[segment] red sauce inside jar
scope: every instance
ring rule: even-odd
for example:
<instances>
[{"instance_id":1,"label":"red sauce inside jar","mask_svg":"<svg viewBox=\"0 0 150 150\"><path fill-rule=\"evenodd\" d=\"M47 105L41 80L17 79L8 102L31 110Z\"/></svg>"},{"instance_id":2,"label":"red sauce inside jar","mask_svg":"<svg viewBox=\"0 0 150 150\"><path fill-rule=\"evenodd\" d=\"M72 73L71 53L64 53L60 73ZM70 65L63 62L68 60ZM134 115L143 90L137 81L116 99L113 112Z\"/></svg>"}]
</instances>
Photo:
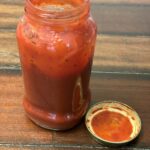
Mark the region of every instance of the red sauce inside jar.
<instances>
[{"instance_id":1,"label":"red sauce inside jar","mask_svg":"<svg viewBox=\"0 0 150 150\"><path fill-rule=\"evenodd\" d=\"M25 89L24 107L29 117L35 122L41 126L48 128L62 130L70 128L77 124L85 113L91 98L89 87L89 82L96 35L96 28L95 24L89 15L89 6L88 1L82 0L65 1L61 2L57 0L27 0L26 13L18 25L17 32L17 36L21 63L23 72ZM52 9L55 4L56 14L48 11L48 9ZM74 11L76 7L80 8L80 5L84 8L80 9L77 9L78 13ZM66 14L69 19L63 18ZM81 3L87 3L84 7ZM47 16L50 12L52 16ZM69 3L69 5L65 5L65 3ZM72 7L68 6L72 4ZM69 10L69 12L64 12Z\"/></svg>"},{"instance_id":2,"label":"red sauce inside jar","mask_svg":"<svg viewBox=\"0 0 150 150\"><path fill-rule=\"evenodd\" d=\"M133 128L131 123L128 117L125 116L117 112L112 112L107 110L105 111L100 112L93 117L91 123L91 127L92 125L93 130L97 136L105 140L113 142L119 142L127 140L131 139L130 138L131 133L132 135Z\"/></svg>"}]
</instances>

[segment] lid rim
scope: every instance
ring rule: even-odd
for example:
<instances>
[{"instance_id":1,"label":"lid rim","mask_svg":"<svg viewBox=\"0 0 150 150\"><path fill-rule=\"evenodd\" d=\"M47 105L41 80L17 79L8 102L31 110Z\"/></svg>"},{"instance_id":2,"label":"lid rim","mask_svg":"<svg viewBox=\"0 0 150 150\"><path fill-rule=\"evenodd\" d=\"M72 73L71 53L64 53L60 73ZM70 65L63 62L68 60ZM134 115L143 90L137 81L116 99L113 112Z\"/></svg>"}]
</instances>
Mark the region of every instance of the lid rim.
<instances>
[{"instance_id":1,"label":"lid rim","mask_svg":"<svg viewBox=\"0 0 150 150\"><path fill-rule=\"evenodd\" d=\"M99 143L101 143L105 145L112 146L118 146L125 145L133 141L138 138L138 137L140 134L140 132L142 128L142 122L140 117L136 111L134 110L136 109L134 109L128 105L119 101L107 100L104 101L95 103L96 104L92 104L87 113L86 112L85 121L86 127L89 133L94 139L95 140ZM99 136L98 136L91 131L90 127L88 127L87 123L89 115L90 115L89 113L93 110L91 109L95 107L94 106L100 105L106 103L112 103L122 105L128 109L135 113L136 117L137 121L138 119L139 125L137 132L138 131L135 135L136 136L134 136L128 140L118 141L120 142L115 142L104 139Z\"/></svg>"}]
</instances>

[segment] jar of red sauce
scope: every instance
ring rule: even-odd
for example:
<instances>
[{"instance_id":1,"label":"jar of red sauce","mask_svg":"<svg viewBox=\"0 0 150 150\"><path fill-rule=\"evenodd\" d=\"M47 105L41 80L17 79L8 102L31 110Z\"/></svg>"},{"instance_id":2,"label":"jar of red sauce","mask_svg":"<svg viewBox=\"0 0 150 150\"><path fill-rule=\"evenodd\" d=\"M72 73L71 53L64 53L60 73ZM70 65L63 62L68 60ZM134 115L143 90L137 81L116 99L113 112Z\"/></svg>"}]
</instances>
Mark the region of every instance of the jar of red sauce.
<instances>
[{"instance_id":1,"label":"jar of red sauce","mask_svg":"<svg viewBox=\"0 0 150 150\"><path fill-rule=\"evenodd\" d=\"M18 23L17 32L17 36L20 58L24 80L25 92L23 103L23 105L28 117L34 122L40 126L48 129L63 130L71 128L79 122L84 115L90 102L91 98L89 87L89 82L96 37L96 26L90 14L90 7L89 0L62 0L64 1L56 0L26 0L25 13Z\"/></svg>"}]
</instances>

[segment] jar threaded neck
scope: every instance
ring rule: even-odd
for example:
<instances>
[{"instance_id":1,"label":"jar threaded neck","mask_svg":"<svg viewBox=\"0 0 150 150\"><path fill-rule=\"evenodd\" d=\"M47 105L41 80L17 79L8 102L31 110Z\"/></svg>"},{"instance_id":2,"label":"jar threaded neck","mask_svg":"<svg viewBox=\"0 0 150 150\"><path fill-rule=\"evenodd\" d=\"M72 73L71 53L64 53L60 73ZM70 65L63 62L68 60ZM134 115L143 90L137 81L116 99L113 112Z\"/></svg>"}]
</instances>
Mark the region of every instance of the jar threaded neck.
<instances>
[{"instance_id":1,"label":"jar threaded neck","mask_svg":"<svg viewBox=\"0 0 150 150\"><path fill-rule=\"evenodd\" d=\"M64 2L62 3L57 0L52 0L52 2L49 0L43 0L41 3L41 0L26 0L25 10L25 14L28 16L32 19L37 20L37 19L46 22L50 23L51 21L57 23L63 21L72 21L78 19L80 19L88 17L90 8L89 7L89 0L77 0L81 2L76 3L78 2L74 0L64 0Z\"/></svg>"}]
</instances>

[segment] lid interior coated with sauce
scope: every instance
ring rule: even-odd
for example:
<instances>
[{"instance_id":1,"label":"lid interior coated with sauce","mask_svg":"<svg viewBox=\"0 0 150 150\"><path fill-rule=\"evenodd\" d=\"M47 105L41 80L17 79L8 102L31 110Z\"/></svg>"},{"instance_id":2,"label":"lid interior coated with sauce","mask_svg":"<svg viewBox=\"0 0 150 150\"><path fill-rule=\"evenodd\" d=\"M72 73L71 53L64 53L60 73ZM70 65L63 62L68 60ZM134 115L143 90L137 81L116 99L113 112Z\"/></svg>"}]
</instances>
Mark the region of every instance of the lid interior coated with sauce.
<instances>
[{"instance_id":1,"label":"lid interior coated with sauce","mask_svg":"<svg viewBox=\"0 0 150 150\"><path fill-rule=\"evenodd\" d=\"M100 102L92 106L89 110L86 115L85 122L87 128L90 133L94 138L97 142L111 146L117 146L129 143L130 142L136 138L139 134L141 129L141 120L136 111L127 105L123 103L115 101L103 101L105 102Z\"/></svg>"}]
</instances>

